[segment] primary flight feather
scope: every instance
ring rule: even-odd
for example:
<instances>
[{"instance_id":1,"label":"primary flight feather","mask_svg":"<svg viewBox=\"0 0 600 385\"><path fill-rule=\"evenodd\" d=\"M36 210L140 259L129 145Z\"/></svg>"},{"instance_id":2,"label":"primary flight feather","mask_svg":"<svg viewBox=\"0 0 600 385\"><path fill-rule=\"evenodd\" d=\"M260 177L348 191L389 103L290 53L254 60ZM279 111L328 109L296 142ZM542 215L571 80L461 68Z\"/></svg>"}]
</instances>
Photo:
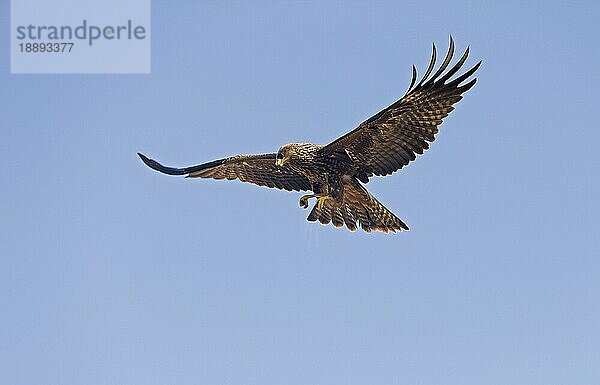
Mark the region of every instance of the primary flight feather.
<instances>
[{"instance_id":1,"label":"primary flight feather","mask_svg":"<svg viewBox=\"0 0 600 385\"><path fill-rule=\"evenodd\" d=\"M408 226L367 191L362 183L367 183L371 177L388 175L402 168L429 148L429 143L434 141L440 125L445 117L454 109L453 105L462 99L462 94L470 89L476 82L476 78L469 79L479 67L481 62L459 76L451 78L461 69L469 54L468 47L457 63L448 69L454 54L454 42L451 36L448 52L440 67L433 73L436 62L436 49L434 43L432 55L428 68L417 85L417 70L413 65L412 78L408 91L402 98L365 121L352 131L324 146L308 143L292 143L284 145L275 153L256 155L239 155L185 168L166 167L138 152L143 162L151 168L165 174L204 178L239 180L263 186L294 191L310 191L314 193L300 197L300 205L307 209L311 198L317 199L307 219L325 224L331 223L338 228L345 224L350 231L355 231L358 225L365 231L394 232L408 230Z\"/></svg>"}]
</instances>

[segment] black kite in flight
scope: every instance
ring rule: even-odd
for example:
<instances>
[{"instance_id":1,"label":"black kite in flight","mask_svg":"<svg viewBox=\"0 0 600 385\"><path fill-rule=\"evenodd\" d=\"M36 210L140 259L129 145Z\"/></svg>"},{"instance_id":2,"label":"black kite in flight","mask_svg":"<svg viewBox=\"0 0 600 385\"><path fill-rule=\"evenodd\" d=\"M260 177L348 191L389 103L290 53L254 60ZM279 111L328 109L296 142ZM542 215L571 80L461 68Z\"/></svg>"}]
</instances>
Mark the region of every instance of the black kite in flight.
<instances>
[{"instance_id":1,"label":"black kite in flight","mask_svg":"<svg viewBox=\"0 0 600 385\"><path fill-rule=\"evenodd\" d=\"M324 146L308 143L293 143L284 145L275 153L256 155L239 155L185 168L166 167L142 154L138 154L145 164L157 171L171 175L186 175L192 177L238 180L268 187L298 191L311 190L313 194L301 196L300 203L301 207L308 208L310 198L316 198L316 202L307 219L325 224L332 222L335 227L346 225L349 230L355 231L358 225L367 232L374 230L385 232L408 230L408 226L367 191L361 183L367 183L371 177L388 175L402 168L429 148L429 142L433 142L443 119L454 109L453 105L462 99L462 95L476 83L476 77L462 85L479 68L481 61L465 73L450 80L461 68L469 55L469 47L454 66L447 70L454 53L454 43L451 36L449 50L440 67L433 73L436 60L435 44L429 65L422 79L416 85L417 71L413 65L411 84L407 92L401 99L362 123L352 131Z\"/></svg>"}]
</instances>

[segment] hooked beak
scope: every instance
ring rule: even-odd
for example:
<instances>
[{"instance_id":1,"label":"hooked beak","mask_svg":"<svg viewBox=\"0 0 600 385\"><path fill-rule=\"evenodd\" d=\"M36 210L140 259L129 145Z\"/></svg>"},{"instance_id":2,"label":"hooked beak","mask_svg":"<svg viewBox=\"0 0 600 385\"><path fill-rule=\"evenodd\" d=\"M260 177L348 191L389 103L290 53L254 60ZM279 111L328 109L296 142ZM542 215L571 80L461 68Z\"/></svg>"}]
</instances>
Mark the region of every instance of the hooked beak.
<instances>
[{"instance_id":1,"label":"hooked beak","mask_svg":"<svg viewBox=\"0 0 600 385\"><path fill-rule=\"evenodd\" d=\"M287 164L289 160L289 156L284 156L283 158L279 159L276 158L276 162L275 163L277 167L282 167L286 164Z\"/></svg>"}]
</instances>

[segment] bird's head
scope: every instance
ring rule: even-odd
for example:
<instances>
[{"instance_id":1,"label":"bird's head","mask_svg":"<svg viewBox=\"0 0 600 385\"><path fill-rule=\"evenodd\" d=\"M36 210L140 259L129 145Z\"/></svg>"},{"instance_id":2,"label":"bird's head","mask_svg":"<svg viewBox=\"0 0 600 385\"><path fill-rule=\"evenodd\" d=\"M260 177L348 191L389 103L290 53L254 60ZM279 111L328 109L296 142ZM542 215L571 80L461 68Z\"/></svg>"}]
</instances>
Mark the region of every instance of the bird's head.
<instances>
[{"instance_id":1,"label":"bird's head","mask_svg":"<svg viewBox=\"0 0 600 385\"><path fill-rule=\"evenodd\" d=\"M277 153L276 158L275 164L278 166L283 166L287 164L295 155L295 146L292 144L286 144L279 149Z\"/></svg>"}]
</instances>

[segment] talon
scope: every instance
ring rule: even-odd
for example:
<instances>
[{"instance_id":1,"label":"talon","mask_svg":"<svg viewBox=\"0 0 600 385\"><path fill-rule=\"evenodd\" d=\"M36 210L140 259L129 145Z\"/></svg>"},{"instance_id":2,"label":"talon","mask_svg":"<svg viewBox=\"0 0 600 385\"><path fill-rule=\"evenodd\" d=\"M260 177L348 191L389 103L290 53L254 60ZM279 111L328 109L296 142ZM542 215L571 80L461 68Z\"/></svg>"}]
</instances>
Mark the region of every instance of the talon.
<instances>
[{"instance_id":1,"label":"talon","mask_svg":"<svg viewBox=\"0 0 600 385\"><path fill-rule=\"evenodd\" d=\"M303 208L305 209L308 208L308 198L306 198L302 197L300 200L299 205Z\"/></svg>"},{"instance_id":2,"label":"talon","mask_svg":"<svg viewBox=\"0 0 600 385\"><path fill-rule=\"evenodd\" d=\"M309 199L314 197L314 195L305 195L300 198L299 205L305 209L308 208L309 204Z\"/></svg>"}]
</instances>

